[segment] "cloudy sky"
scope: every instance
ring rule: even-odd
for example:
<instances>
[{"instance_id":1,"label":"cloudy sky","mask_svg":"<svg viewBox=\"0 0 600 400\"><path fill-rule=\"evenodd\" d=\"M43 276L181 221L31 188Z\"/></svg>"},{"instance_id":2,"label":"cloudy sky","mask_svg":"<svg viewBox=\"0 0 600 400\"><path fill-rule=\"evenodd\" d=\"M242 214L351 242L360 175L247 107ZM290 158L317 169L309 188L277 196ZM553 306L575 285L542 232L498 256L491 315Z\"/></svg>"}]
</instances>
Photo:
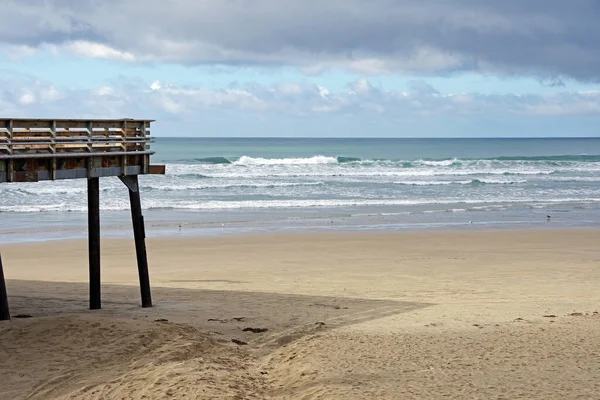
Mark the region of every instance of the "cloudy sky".
<instances>
[{"instance_id":1,"label":"cloudy sky","mask_svg":"<svg viewBox=\"0 0 600 400\"><path fill-rule=\"evenodd\" d=\"M0 117L156 118L154 133L163 136L338 136L383 137L598 136L600 125L600 0L347 0L91 0L0 0Z\"/></svg>"}]
</instances>

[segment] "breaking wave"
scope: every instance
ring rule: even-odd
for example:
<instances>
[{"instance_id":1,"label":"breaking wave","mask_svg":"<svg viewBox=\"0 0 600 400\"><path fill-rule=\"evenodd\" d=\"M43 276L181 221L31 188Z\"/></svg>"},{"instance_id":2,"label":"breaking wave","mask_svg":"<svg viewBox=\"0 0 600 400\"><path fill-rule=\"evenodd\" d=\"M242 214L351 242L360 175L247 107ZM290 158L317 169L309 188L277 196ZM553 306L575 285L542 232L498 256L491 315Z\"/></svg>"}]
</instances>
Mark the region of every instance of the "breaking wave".
<instances>
[{"instance_id":1,"label":"breaking wave","mask_svg":"<svg viewBox=\"0 0 600 400\"><path fill-rule=\"evenodd\" d=\"M402 160L384 159L362 159L358 157L316 155L308 157L274 158L254 157L243 155L239 157L230 157L220 156L181 160L181 163L215 164L252 165L299 165L322 164L339 164L352 163L370 165L394 165L406 168L423 167L458 167L499 164L510 165L520 164L529 165L547 165L552 166L579 163L595 163L600 164L600 155L568 155L527 157L529 156L505 156L490 158L475 158L427 159Z\"/></svg>"}]
</instances>

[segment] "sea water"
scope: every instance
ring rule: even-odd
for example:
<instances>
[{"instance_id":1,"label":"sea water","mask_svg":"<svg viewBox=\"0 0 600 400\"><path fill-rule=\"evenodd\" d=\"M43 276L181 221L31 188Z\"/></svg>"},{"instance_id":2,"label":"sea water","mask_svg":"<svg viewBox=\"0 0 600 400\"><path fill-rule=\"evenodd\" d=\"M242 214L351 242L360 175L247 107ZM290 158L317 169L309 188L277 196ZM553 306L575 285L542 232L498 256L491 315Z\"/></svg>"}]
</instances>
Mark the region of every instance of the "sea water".
<instances>
[{"instance_id":1,"label":"sea water","mask_svg":"<svg viewBox=\"0 0 600 400\"><path fill-rule=\"evenodd\" d=\"M166 176L140 176L141 193L148 236L215 235L231 233L300 230L400 230L596 226L600 221L600 138L522 139L387 139L159 138L152 146L154 163L166 164ZM0 184L0 242L86 237L86 180L64 180L53 182ZM101 218L105 236L131 236L127 190L117 178L101 178Z\"/></svg>"}]
</instances>

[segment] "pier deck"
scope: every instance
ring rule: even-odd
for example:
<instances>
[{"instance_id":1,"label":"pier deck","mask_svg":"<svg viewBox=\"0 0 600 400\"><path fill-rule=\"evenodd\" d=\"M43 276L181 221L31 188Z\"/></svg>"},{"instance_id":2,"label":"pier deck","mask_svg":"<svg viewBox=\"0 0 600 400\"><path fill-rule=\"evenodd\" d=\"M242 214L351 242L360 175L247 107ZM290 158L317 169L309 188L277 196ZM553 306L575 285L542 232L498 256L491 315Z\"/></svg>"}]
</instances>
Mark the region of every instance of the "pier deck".
<instances>
[{"instance_id":1,"label":"pier deck","mask_svg":"<svg viewBox=\"0 0 600 400\"><path fill-rule=\"evenodd\" d=\"M150 125L153 120L119 119L42 119L0 118L0 183L33 182L48 180L86 178L88 185L88 229L89 251L90 309L101 309L99 177L118 176L129 190L129 194L143 308L152 306L145 241L145 231L139 191L138 175L151 174L165 174L165 165L150 165L150 156L154 154L149 145L154 141L150 133ZM1 257L0 255L0 320L10 319Z\"/></svg>"},{"instance_id":2,"label":"pier deck","mask_svg":"<svg viewBox=\"0 0 600 400\"><path fill-rule=\"evenodd\" d=\"M36 119L12 119L0 118L0 182L33 182L44 180L102 177L107 176L124 176L146 174L164 174L164 166L150 166L149 160L153 152L148 148L153 139L150 135L150 124L153 120L134 120L130 119L110 120Z\"/></svg>"}]
</instances>

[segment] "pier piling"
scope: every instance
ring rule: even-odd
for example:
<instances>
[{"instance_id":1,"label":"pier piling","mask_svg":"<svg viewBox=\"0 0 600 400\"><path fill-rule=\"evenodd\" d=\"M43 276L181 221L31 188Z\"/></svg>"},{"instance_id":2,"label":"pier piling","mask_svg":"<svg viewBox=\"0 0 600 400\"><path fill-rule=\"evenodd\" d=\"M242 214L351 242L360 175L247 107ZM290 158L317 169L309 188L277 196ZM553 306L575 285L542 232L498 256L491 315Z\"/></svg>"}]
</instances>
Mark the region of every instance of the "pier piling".
<instances>
[{"instance_id":1,"label":"pier piling","mask_svg":"<svg viewBox=\"0 0 600 400\"><path fill-rule=\"evenodd\" d=\"M100 231L99 189L99 178L88 178L88 234L89 256L89 307L93 310L101 308L101 276Z\"/></svg>"},{"instance_id":2,"label":"pier piling","mask_svg":"<svg viewBox=\"0 0 600 400\"><path fill-rule=\"evenodd\" d=\"M149 275L146 246L145 243L145 229L143 216L142 212L139 185L137 176L129 176L125 177L120 177L124 184L128 187L133 228L137 261L141 295L142 307L152 307L152 302Z\"/></svg>"},{"instance_id":3,"label":"pier piling","mask_svg":"<svg viewBox=\"0 0 600 400\"><path fill-rule=\"evenodd\" d=\"M0 256L0 321L10 320L10 315L6 288L4 274L1 253Z\"/></svg>"}]
</instances>

